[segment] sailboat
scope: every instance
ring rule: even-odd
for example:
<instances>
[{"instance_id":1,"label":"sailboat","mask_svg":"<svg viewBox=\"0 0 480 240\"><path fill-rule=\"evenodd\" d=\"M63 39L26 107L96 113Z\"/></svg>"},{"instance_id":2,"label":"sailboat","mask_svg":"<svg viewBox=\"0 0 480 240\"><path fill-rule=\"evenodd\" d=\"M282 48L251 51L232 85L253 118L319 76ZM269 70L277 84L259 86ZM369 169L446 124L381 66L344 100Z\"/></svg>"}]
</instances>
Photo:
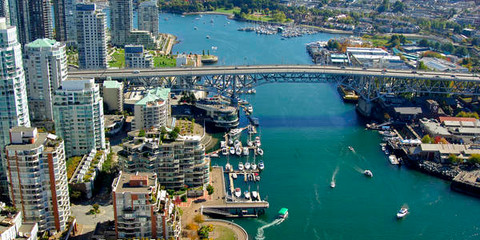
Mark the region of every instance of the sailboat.
<instances>
[{"instance_id":1,"label":"sailboat","mask_svg":"<svg viewBox=\"0 0 480 240\"><path fill-rule=\"evenodd\" d=\"M238 166L238 168L241 172L242 171L244 170L244 166L242 162L240 162Z\"/></svg>"},{"instance_id":2,"label":"sailboat","mask_svg":"<svg viewBox=\"0 0 480 240\"><path fill-rule=\"evenodd\" d=\"M255 199L255 201L258 197L258 192L256 191L252 191L252 199Z\"/></svg>"},{"instance_id":3,"label":"sailboat","mask_svg":"<svg viewBox=\"0 0 480 240\"><path fill-rule=\"evenodd\" d=\"M225 166L225 170L226 172L230 172L232 169L232 167L230 163L229 164L229 159L227 155L227 164Z\"/></svg>"},{"instance_id":4,"label":"sailboat","mask_svg":"<svg viewBox=\"0 0 480 240\"><path fill-rule=\"evenodd\" d=\"M249 149L247 147L243 147L243 151L242 149L243 155L248 156L249 154Z\"/></svg>"},{"instance_id":5,"label":"sailboat","mask_svg":"<svg viewBox=\"0 0 480 240\"><path fill-rule=\"evenodd\" d=\"M255 156L254 154L254 159L252 164L251 165L252 170L256 170L257 168L257 164L255 162Z\"/></svg>"},{"instance_id":6,"label":"sailboat","mask_svg":"<svg viewBox=\"0 0 480 240\"><path fill-rule=\"evenodd\" d=\"M247 160L245 164L245 169L248 170L250 169L251 165L248 160L248 156L247 159Z\"/></svg>"},{"instance_id":7,"label":"sailboat","mask_svg":"<svg viewBox=\"0 0 480 240\"><path fill-rule=\"evenodd\" d=\"M264 169L264 165L263 161L260 161L258 165L259 170L263 170Z\"/></svg>"}]
</instances>

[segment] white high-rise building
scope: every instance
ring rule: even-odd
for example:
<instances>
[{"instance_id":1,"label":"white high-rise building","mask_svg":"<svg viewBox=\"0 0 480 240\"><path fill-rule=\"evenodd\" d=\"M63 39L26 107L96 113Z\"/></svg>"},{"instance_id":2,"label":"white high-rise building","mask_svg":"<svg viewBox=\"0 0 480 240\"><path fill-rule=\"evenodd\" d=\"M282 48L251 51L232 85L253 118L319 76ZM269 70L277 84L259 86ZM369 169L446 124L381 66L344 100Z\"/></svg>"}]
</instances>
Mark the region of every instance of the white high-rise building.
<instances>
[{"instance_id":1,"label":"white high-rise building","mask_svg":"<svg viewBox=\"0 0 480 240\"><path fill-rule=\"evenodd\" d=\"M55 135L47 133L38 133L37 128L15 127L10 130L10 138L11 143L5 147L6 161L8 165L9 187L10 197L14 207L22 212L25 221L34 222L38 223L40 231L61 231L65 230L70 212L70 205L65 157L63 141Z\"/></svg>"},{"instance_id":2,"label":"white high-rise building","mask_svg":"<svg viewBox=\"0 0 480 240\"><path fill-rule=\"evenodd\" d=\"M52 102L54 91L60 87L61 83L67 79L68 67L65 48L65 44L54 40L46 39L38 39L26 45L25 50L24 66L26 75L28 100L30 115L32 122L53 121L53 117Z\"/></svg>"},{"instance_id":3,"label":"white high-rise building","mask_svg":"<svg viewBox=\"0 0 480 240\"><path fill-rule=\"evenodd\" d=\"M158 7L157 2L156 0L149 0L151 1L146 1L139 4L138 11L138 29L140 30L144 30L149 31L156 37L159 33L159 11Z\"/></svg>"},{"instance_id":4,"label":"white high-rise building","mask_svg":"<svg viewBox=\"0 0 480 240\"><path fill-rule=\"evenodd\" d=\"M126 45L124 49L125 51L125 68L153 68L154 66L153 56L146 51L144 50L144 46L142 45Z\"/></svg>"},{"instance_id":5,"label":"white high-rise building","mask_svg":"<svg viewBox=\"0 0 480 240\"><path fill-rule=\"evenodd\" d=\"M119 46L124 46L127 42L128 36L133 29L133 5L132 0L110 0L110 6L111 12L110 16L111 20L111 41L112 45Z\"/></svg>"},{"instance_id":6,"label":"white high-rise building","mask_svg":"<svg viewBox=\"0 0 480 240\"><path fill-rule=\"evenodd\" d=\"M106 14L99 10L97 10L95 4L76 4L76 16L77 44L79 56L79 67L85 69L98 69L107 68L107 58L106 25Z\"/></svg>"},{"instance_id":7,"label":"white high-rise building","mask_svg":"<svg viewBox=\"0 0 480 240\"><path fill-rule=\"evenodd\" d=\"M103 103L98 84L94 84L94 79L68 79L62 83L61 89L56 90L53 103L53 107L56 133L65 140L65 150L67 157L84 155L88 153L93 149L106 149L105 139Z\"/></svg>"},{"instance_id":8,"label":"white high-rise building","mask_svg":"<svg viewBox=\"0 0 480 240\"><path fill-rule=\"evenodd\" d=\"M0 149L3 149L10 141L9 134L10 128L17 126L23 126L30 127L29 113L28 109L26 88L21 46L17 39L17 31L15 26L7 26L5 18L0 18ZM0 163L0 194L3 196L8 196L7 185L6 171L3 159ZM0 154L3 155L3 150Z\"/></svg>"}]
</instances>

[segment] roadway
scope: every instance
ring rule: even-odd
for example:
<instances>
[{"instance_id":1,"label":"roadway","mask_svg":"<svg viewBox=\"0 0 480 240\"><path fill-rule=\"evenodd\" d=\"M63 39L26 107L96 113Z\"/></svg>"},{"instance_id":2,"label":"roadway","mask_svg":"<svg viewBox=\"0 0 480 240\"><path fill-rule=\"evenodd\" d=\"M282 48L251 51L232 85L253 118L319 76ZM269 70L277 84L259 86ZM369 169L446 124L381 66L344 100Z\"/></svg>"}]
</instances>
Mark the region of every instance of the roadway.
<instances>
[{"instance_id":1,"label":"roadway","mask_svg":"<svg viewBox=\"0 0 480 240\"><path fill-rule=\"evenodd\" d=\"M435 80L480 82L480 77L471 73L432 72L431 71L379 69L372 69L345 67L310 65L248 65L246 66L210 66L194 68L166 68L144 69L117 69L95 70L73 70L69 71L70 77L79 77L103 79L107 77L114 79L131 79L142 78L165 77L207 76L230 75L258 75L281 74L298 74L327 75L366 77L385 77L409 79L424 79Z\"/></svg>"}]
</instances>

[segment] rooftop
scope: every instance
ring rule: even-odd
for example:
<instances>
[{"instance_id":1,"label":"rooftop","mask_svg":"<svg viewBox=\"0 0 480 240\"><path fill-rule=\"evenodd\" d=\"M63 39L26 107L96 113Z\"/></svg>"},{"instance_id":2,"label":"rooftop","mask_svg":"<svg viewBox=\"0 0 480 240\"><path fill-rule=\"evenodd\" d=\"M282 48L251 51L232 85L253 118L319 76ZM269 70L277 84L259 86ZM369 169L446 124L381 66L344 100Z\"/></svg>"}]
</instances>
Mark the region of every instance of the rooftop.
<instances>
[{"instance_id":1,"label":"rooftop","mask_svg":"<svg viewBox=\"0 0 480 240\"><path fill-rule=\"evenodd\" d=\"M150 102L154 101L161 100L165 101L169 99L170 91L170 89L168 88L164 88L158 87L147 91L146 95L134 105L145 105Z\"/></svg>"},{"instance_id":2,"label":"rooftop","mask_svg":"<svg viewBox=\"0 0 480 240\"><path fill-rule=\"evenodd\" d=\"M115 81L104 81L103 85L105 89L106 88L121 88L123 84L119 82Z\"/></svg>"},{"instance_id":3,"label":"rooftop","mask_svg":"<svg viewBox=\"0 0 480 240\"><path fill-rule=\"evenodd\" d=\"M155 173L135 173L137 174L124 173L122 172L117 179L116 178L113 184L113 192L122 192L145 193L150 193L157 185L157 178Z\"/></svg>"},{"instance_id":4,"label":"rooftop","mask_svg":"<svg viewBox=\"0 0 480 240\"><path fill-rule=\"evenodd\" d=\"M56 46L58 42L54 40L46 38L42 38L44 39L38 39L28 44L27 43L27 47L32 48L48 48L55 47L55 44Z\"/></svg>"}]
</instances>

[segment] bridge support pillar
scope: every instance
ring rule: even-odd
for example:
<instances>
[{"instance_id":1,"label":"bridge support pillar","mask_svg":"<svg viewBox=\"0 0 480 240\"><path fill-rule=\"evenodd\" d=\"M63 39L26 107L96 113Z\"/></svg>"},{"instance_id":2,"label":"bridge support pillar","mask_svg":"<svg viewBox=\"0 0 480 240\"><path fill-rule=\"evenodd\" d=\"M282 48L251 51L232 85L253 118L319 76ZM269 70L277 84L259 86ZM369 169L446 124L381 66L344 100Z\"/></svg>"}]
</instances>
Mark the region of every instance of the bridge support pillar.
<instances>
[{"instance_id":1,"label":"bridge support pillar","mask_svg":"<svg viewBox=\"0 0 480 240\"><path fill-rule=\"evenodd\" d=\"M372 112L373 103L369 100L365 99L362 97L360 97L357 106L356 104L356 109L359 113L365 117L370 117L370 116Z\"/></svg>"}]
</instances>

